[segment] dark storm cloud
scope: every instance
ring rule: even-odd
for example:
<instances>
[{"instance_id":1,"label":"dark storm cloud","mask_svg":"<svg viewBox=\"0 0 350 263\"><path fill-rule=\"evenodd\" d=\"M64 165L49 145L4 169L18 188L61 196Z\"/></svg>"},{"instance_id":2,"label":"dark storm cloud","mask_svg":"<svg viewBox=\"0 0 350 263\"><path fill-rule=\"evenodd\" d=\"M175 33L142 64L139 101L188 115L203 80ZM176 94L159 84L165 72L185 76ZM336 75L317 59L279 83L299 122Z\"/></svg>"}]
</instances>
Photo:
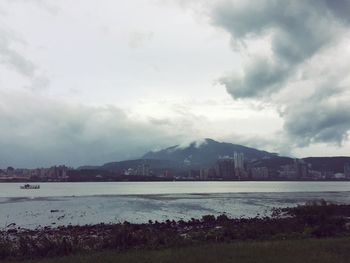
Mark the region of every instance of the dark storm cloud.
<instances>
[{"instance_id":1,"label":"dark storm cloud","mask_svg":"<svg viewBox=\"0 0 350 263\"><path fill-rule=\"evenodd\" d=\"M4 92L0 91L0 167L11 165L18 167L28 167L47 166L62 163L74 166L89 164L101 164L105 162L135 158L156 147L164 147L176 141L181 141L186 135L180 132L174 136L173 130L180 130L184 124L173 122L166 127L150 121L135 120L122 110L114 106L94 107L67 103L61 100L41 96L32 92Z\"/></svg>"},{"instance_id":2,"label":"dark storm cloud","mask_svg":"<svg viewBox=\"0 0 350 263\"><path fill-rule=\"evenodd\" d=\"M290 69L285 66L279 65L273 62L263 58L255 58L254 61L250 62L245 68L244 76L236 75L231 75L220 78L220 83L225 85L228 92L236 98L261 97L281 87L281 84L285 79Z\"/></svg>"},{"instance_id":3,"label":"dark storm cloud","mask_svg":"<svg viewBox=\"0 0 350 263\"><path fill-rule=\"evenodd\" d=\"M236 99L251 99L268 101L276 105L280 110L281 116L284 120L284 143L306 146L318 142L335 143L339 145L347 139L350 128L350 99L348 91L350 87L350 82L347 78L350 67L350 63L343 63L350 58L349 41L346 37L349 33L348 26L350 22L350 0L317 0L297 1L293 0L285 1L268 0L252 1L233 1L223 0L211 7L210 16L213 23L230 33L233 49L242 55L243 64L241 72L229 74L220 78L220 82L224 85L231 96ZM252 51L252 43L262 43L267 45L256 48ZM329 54L327 58L322 58L325 54Z\"/></svg>"},{"instance_id":4,"label":"dark storm cloud","mask_svg":"<svg viewBox=\"0 0 350 263\"><path fill-rule=\"evenodd\" d=\"M295 136L298 143L301 146L307 145L313 142L337 142L340 144L343 140L347 139L347 132L350 128L350 110L348 104L344 105L336 105L328 106L320 104L318 109L306 104L295 110L289 115L288 115L284 126L291 136Z\"/></svg>"},{"instance_id":5,"label":"dark storm cloud","mask_svg":"<svg viewBox=\"0 0 350 263\"><path fill-rule=\"evenodd\" d=\"M260 57L250 57L241 75L235 74L221 78L221 83L225 85L229 93L236 98L257 98L269 95L283 88L288 79L294 75L300 65L324 47L333 43L336 39L343 25L349 22L350 5L348 1L335 0L331 1L322 0L292 1L260 0L262 1L223 1L214 8L211 14L214 23L231 33L233 45L268 36L270 39L271 55L264 54ZM241 48L241 53L245 48Z\"/></svg>"},{"instance_id":6,"label":"dark storm cloud","mask_svg":"<svg viewBox=\"0 0 350 263\"><path fill-rule=\"evenodd\" d=\"M283 114L285 122L284 125L285 130L289 138L293 138L296 143L300 146L304 146L316 142L324 142L340 144L347 139L350 128L350 113L349 100L345 98L342 98L342 94L339 94L339 90L330 87L329 90L320 88L313 95L306 99L292 103L288 106Z\"/></svg>"},{"instance_id":7,"label":"dark storm cloud","mask_svg":"<svg viewBox=\"0 0 350 263\"><path fill-rule=\"evenodd\" d=\"M350 1L346 0L325 0L327 7L331 9L334 13L338 15L338 18L343 19L347 22L349 22L350 20L349 12L350 8Z\"/></svg>"}]
</instances>

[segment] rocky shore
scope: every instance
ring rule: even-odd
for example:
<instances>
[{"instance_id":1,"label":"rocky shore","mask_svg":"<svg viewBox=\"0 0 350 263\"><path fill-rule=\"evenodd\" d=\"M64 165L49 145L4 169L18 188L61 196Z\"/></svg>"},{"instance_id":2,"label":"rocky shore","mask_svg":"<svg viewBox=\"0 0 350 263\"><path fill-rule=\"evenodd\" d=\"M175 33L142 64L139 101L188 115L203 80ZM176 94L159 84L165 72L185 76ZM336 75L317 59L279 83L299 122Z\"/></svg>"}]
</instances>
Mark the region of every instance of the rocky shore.
<instances>
[{"instance_id":1,"label":"rocky shore","mask_svg":"<svg viewBox=\"0 0 350 263\"><path fill-rule=\"evenodd\" d=\"M219 216L207 215L199 219L157 222L150 221L144 224L133 224L128 222L113 224L103 224L76 226L43 227L32 230L21 228L11 224L7 229L0 232L0 259L12 258L17 259L49 257L92 251L99 251L107 249L123 250L132 249L173 247L199 243L216 242L228 242L236 240L259 240L299 238L345 236L350 234L350 205L338 205L321 202L290 208L279 208L273 209L272 215L268 217L257 216L253 218L231 218L224 214Z\"/></svg>"},{"instance_id":2,"label":"rocky shore","mask_svg":"<svg viewBox=\"0 0 350 263\"><path fill-rule=\"evenodd\" d=\"M5 230L8 225L14 224L18 227L30 229L35 229L39 227L51 226L53 227L73 225L93 225L101 223L121 223L125 221L135 224L147 223L149 220L161 222L168 220L182 220L187 221L193 218L197 219L208 214L218 216L224 213L230 217L254 217L258 214L270 216L272 207L292 207L316 200L324 199L337 204L350 204L350 192L276 192L258 193L219 193L197 194L129 195L73 196L31 197L24 197L0 198L0 230Z\"/></svg>"}]
</instances>

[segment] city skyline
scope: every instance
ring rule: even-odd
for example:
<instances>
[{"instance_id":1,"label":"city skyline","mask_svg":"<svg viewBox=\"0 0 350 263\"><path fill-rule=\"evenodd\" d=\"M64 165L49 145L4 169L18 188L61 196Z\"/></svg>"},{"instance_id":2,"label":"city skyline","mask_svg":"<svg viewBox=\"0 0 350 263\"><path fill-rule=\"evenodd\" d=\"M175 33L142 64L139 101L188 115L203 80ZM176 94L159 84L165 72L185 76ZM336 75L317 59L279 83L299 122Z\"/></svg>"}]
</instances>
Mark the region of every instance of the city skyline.
<instances>
[{"instance_id":1,"label":"city skyline","mask_svg":"<svg viewBox=\"0 0 350 263\"><path fill-rule=\"evenodd\" d=\"M350 47L349 20L350 6L349 1L288 1L282 2L263 0L258 3L234 0L202 1L160 0L120 1L16 0L0 2L0 167L46 167L61 163L76 167L81 165L133 159L149 151L206 138L235 143L294 157L321 156L350 156L350 143L348 139L350 125L349 94Z\"/></svg>"},{"instance_id":2,"label":"city skyline","mask_svg":"<svg viewBox=\"0 0 350 263\"><path fill-rule=\"evenodd\" d=\"M179 146L168 147L157 152L149 152L138 159L107 163L97 166L88 165L76 168L63 165L32 169L8 167L0 170L0 182L49 182L120 181L217 181L225 180L230 181L299 181L309 181L350 180L350 157L312 157L300 159L280 156L268 152L233 144L219 142L209 139L201 144L193 143L187 147Z\"/></svg>"}]
</instances>

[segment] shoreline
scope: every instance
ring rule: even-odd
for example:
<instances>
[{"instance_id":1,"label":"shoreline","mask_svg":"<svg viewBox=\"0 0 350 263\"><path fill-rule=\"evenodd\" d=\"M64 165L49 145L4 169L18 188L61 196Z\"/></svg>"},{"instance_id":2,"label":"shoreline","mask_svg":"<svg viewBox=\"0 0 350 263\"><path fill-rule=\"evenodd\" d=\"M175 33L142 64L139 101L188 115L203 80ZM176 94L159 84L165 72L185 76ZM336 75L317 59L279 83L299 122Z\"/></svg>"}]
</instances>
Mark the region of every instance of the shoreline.
<instances>
[{"instance_id":1,"label":"shoreline","mask_svg":"<svg viewBox=\"0 0 350 263\"><path fill-rule=\"evenodd\" d=\"M6 259L11 258L15 259L38 258L77 254L111 249L122 251L137 249L159 249L191 245L250 240L274 240L340 237L350 236L350 205L333 205L323 201L307 205L289 208L276 208L270 217L257 216L248 218L232 218L224 214L217 216L207 214L200 219L182 220L167 220L163 222L151 221L141 224L134 224L127 222L112 224L103 224L76 226L45 227L32 230L19 228L15 226L11 229L0 231L0 259Z\"/></svg>"},{"instance_id":2,"label":"shoreline","mask_svg":"<svg viewBox=\"0 0 350 263\"><path fill-rule=\"evenodd\" d=\"M130 182L135 183L147 183L147 182L151 183L162 182L166 183L169 182L350 182L350 179L343 178L335 179L297 179L293 180L289 179L278 179L275 178L271 179L265 179L261 180L253 179L224 179L202 180L188 179L181 180L177 179L173 179L145 180L84 180L78 181L74 180L70 181L69 180L57 181L53 181L31 180L6 180L0 179L0 184L3 183L104 183L117 182L121 183L125 182L126 183Z\"/></svg>"},{"instance_id":3,"label":"shoreline","mask_svg":"<svg viewBox=\"0 0 350 263\"><path fill-rule=\"evenodd\" d=\"M7 199L12 201L17 200L21 201L22 200L31 200L48 201L63 198L77 198L100 197L109 197L114 198L130 197L143 198L158 199L162 199L161 197L167 197L167 198L174 199L181 198L183 199L187 196L192 198L197 197L199 198L213 196L243 195L276 194L319 194L323 193L327 194L346 193L350 193L350 189L345 191L315 191L292 191L288 192L282 191L264 192L266 191L258 192L214 192L206 193L208 192L178 193L177 192L171 193L164 193L130 194L110 194L72 195L65 195L57 196L59 195L47 196L0 196L0 200L3 199ZM153 197L158 197L160 198L151 198Z\"/></svg>"},{"instance_id":4,"label":"shoreline","mask_svg":"<svg viewBox=\"0 0 350 263\"><path fill-rule=\"evenodd\" d=\"M272 193L277 192L281 193L288 192L344 192L350 190L350 182L302 182L298 181L290 182L268 182L264 181L258 182L245 182L241 181L233 182L219 182L113 182L107 183L103 182L95 183L91 182L79 183L41 183L41 189L28 190L20 189L21 183L0 183L0 197L50 197L54 196L58 197L112 195L148 195L181 194L214 194L225 193L229 194L240 193Z\"/></svg>"},{"instance_id":5,"label":"shoreline","mask_svg":"<svg viewBox=\"0 0 350 263\"><path fill-rule=\"evenodd\" d=\"M270 216L272 207L292 207L309 202L323 199L338 204L350 203L350 197L349 192L289 192L279 193L233 193L203 194L165 194L143 195L110 195L63 197L0 198L0 210L4 212L0 214L0 228L4 229L8 225L14 223L18 226L33 229L39 226L57 226L78 225L119 222L128 221L132 223L146 223L149 219L158 221L173 220L188 220L192 218L200 218L206 214L221 215L224 211L228 216L237 217L252 217L258 214Z\"/></svg>"}]
</instances>

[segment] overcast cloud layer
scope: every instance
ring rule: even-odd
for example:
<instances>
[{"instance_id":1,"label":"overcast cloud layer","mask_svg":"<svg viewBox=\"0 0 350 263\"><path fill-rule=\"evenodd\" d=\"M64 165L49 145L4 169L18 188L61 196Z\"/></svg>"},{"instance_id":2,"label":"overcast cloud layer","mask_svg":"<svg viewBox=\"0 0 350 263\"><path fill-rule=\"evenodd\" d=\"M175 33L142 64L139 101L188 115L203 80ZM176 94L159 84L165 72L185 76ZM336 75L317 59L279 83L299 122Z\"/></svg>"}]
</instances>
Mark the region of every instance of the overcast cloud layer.
<instances>
[{"instance_id":1,"label":"overcast cloud layer","mask_svg":"<svg viewBox=\"0 0 350 263\"><path fill-rule=\"evenodd\" d=\"M92 0L77 1L59 0L9 0L0 2L0 169L7 166L24 167L46 166L63 163L74 166L135 158L148 151L207 137L228 142L240 143L262 149L296 156L317 155L349 155L350 104L350 1L340 0L277 1L273 0L246 1L230 0L205 1L191 0L140 0L136 1Z\"/></svg>"},{"instance_id":2,"label":"overcast cloud layer","mask_svg":"<svg viewBox=\"0 0 350 263\"><path fill-rule=\"evenodd\" d=\"M139 157L140 153L153 149L155 145L166 145L170 141L183 139L184 135L179 126L168 124L179 131L176 136L169 132L168 125L154 125L150 122L133 120L122 110L114 106L96 107L65 103L60 100L50 99L24 92L15 94L7 92L0 92L2 100L0 107L0 121L3 127L0 131L0 160L11 160L12 164L20 164L28 167L44 165L54 165L58 163L64 163L70 165L85 164L100 164L105 161L126 159ZM27 101L23 104L18 104L19 101Z\"/></svg>"}]
</instances>

